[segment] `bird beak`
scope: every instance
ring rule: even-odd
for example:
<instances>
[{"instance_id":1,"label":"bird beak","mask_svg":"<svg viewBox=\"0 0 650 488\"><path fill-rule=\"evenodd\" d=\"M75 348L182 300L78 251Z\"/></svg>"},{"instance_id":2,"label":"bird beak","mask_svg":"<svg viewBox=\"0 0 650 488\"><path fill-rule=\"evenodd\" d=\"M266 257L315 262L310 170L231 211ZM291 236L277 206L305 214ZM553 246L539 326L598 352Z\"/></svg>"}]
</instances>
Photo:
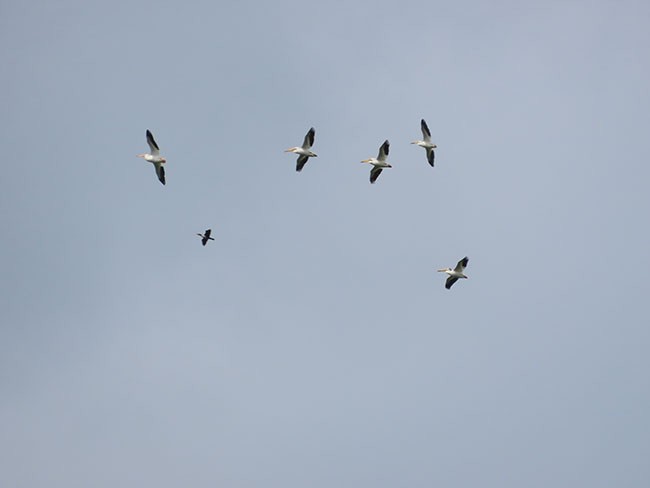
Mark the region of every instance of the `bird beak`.
<instances>
[{"instance_id":1,"label":"bird beak","mask_svg":"<svg viewBox=\"0 0 650 488\"><path fill-rule=\"evenodd\" d=\"M445 269L438 269L437 272L444 272L447 270Z\"/></svg>"},{"instance_id":2,"label":"bird beak","mask_svg":"<svg viewBox=\"0 0 650 488\"><path fill-rule=\"evenodd\" d=\"M362 163L368 163L369 161L369 159L364 160L360 161Z\"/></svg>"},{"instance_id":3,"label":"bird beak","mask_svg":"<svg viewBox=\"0 0 650 488\"><path fill-rule=\"evenodd\" d=\"M283 152L293 152L293 148L288 148L290 149L287 149Z\"/></svg>"}]
</instances>

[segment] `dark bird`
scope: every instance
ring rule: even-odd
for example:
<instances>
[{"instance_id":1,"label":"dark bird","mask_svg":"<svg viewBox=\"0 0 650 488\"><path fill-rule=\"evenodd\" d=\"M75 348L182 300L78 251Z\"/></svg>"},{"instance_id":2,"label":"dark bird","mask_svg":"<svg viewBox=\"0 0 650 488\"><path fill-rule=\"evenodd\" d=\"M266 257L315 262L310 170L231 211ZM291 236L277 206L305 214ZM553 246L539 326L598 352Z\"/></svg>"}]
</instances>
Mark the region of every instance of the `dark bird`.
<instances>
[{"instance_id":1,"label":"dark bird","mask_svg":"<svg viewBox=\"0 0 650 488\"><path fill-rule=\"evenodd\" d=\"M196 234L202 238L201 242L204 247L207 244L208 240L214 240L214 238L210 237L212 232L211 229L207 229L204 234L197 233L199 234Z\"/></svg>"}]
</instances>

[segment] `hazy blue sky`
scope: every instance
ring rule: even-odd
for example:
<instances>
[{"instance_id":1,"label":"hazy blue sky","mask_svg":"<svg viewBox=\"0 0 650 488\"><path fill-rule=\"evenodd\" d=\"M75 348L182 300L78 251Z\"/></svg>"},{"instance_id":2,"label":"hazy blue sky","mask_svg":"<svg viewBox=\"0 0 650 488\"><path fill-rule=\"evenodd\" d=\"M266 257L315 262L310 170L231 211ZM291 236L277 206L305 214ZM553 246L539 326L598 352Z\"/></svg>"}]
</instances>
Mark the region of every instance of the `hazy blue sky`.
<instances>
[{"instance_id":1,"label":"hazy blue sky","mask_svg":"<svg viewBox=\"0 0 650 488\"><path fill-rule=\"evenodd\" d=\"M650 358L649 269L650 4L646 1L454 2L427 1L117 2L6 0L0 6L0 55L2 82L0 222L3 230L0 290L0 486L9 488L220 487L228 488L650 487ZM152 165L134 156L146 150L145 129L151 128L167 160L167 186L158 183ZM375 155L383 139L390 139L392 165L373 186L360 160ZM316 154L299 175L286 148L298 144L311 126L316 127ZM420 136L419 119L426 118L438 146L435 169L428 166L423 149L408 144ZM468 277L448 292L437 269L468 255ZM216 240L203 248L196 233L210 227Z\"/></svg>"}]
</instances>

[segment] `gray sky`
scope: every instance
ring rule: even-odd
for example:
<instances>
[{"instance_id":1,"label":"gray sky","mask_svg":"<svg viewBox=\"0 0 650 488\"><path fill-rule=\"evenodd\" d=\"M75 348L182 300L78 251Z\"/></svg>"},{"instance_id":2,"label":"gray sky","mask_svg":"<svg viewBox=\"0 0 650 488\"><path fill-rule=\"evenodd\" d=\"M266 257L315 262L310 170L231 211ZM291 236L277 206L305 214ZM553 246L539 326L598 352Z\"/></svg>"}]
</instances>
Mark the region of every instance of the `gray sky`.
<instances>
[{"instance_id":1,"label":"gray sky","mask_svg":"<svg viewBox=\"0 0 650 488\"><path fill-rule=\"evenodd\" d=\"M646 487L650 481L649 291L648 169L650 4L646 2L294 2L99 2L5 1L0 8L0 55L4 99L0 131L3 152L0 215L3 232L0 290L0 485L4 487L315 487ZM159 185L151 165L134 156L146 150L145 128L152 130L167 160L167 186ZM361 159L375 155L383 139L390 139L392 165L372 187ZM299 144L310 126L316 127L315 158L298 174L285 148ZM427 165L423 150L408 143L420 137L419 118L426 118L438 146L435 169ZM436 268L449 266L468 254L468 277L448 292ZM195 233L210 227L216 240L203 249Z\"/></svg>"}]
</instances>

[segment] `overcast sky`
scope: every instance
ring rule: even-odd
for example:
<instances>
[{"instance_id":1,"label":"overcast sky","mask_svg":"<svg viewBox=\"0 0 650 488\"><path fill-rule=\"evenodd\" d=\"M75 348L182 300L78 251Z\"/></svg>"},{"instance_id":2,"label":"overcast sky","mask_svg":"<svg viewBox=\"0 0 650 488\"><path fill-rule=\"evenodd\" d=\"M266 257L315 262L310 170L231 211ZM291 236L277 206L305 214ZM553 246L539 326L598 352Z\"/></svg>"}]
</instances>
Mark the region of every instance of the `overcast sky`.
<instances>
[{"instance_id":1,"label":"overcast sky","mask_svg":"<svg viewBox=\"0 0 650 488\"><path fill-rule=\"evenodd\" d=\"M647 487L650 483L650 368L649 259L650 3L643 1L398 1L275 2L6 0L0 6L0 57L2 76L0 223L2 227L0 297L0 486L9 488L220 487L226 488ZM134 156L147 150L145 129L151 129L167 161L167 186L159 184L152 165ZM375 155L385 138L391 142L390 168L371 186L362 159ZM287 147L299 145L311 126L316 128L315 157L298 174ZM437 146L435 169L427 164L424 150L408 143L421 137L419 119L426 118ZM469 255L468 277L447 290L437 268L450 266ZM203 248L196 233L211 227L215 240Z\"/></svg>"}]
</instances>

